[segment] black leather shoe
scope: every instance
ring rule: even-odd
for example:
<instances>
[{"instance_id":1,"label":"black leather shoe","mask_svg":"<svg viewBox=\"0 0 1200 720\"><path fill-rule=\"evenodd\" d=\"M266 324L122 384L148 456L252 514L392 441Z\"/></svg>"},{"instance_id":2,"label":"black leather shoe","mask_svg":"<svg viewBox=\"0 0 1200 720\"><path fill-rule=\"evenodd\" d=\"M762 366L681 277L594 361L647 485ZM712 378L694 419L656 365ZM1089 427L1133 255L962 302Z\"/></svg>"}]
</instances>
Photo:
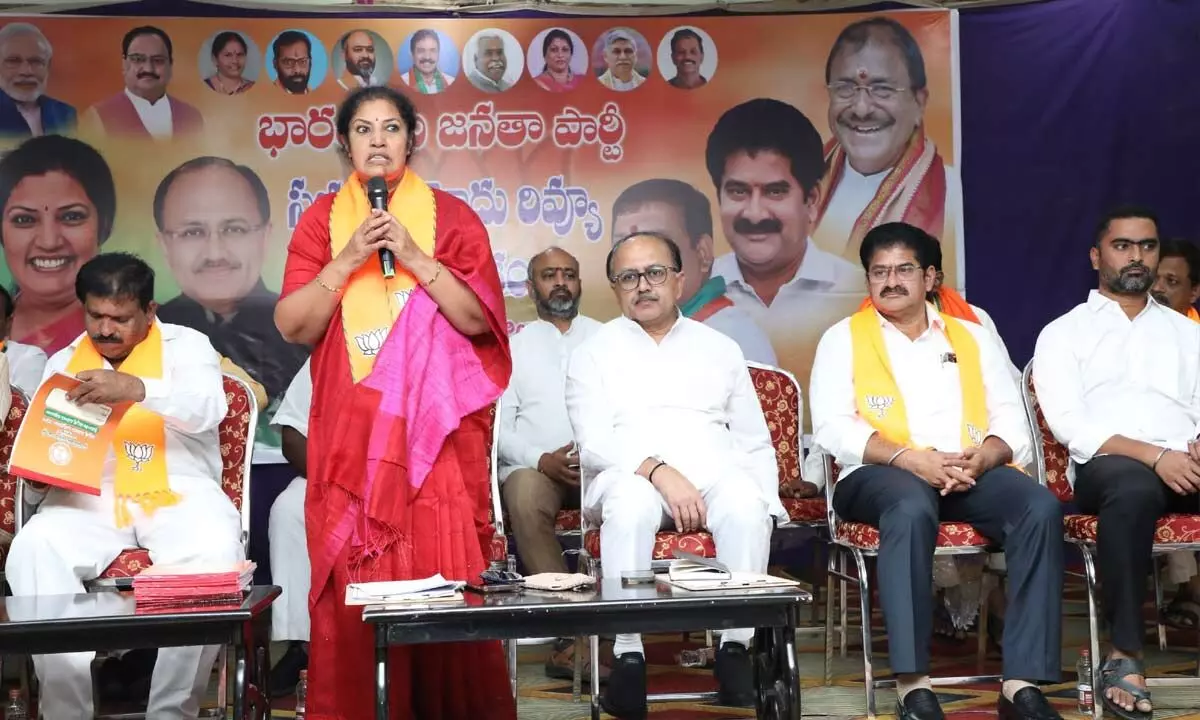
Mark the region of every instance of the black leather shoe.
<instances>
[{"instance_id":1,"label":"black leather shoe","mask_svg":"<svg viewBox=\"0 0 1200 720\"><path fill-rule=\"evenodd\" d=\"M271 670L270 684L272 700L290 696L295 693L299 680L300 671L307 668L308 660L308 655L302 642L292 641L284 654L278 661Z\"/></svg>"},{"instance_id":2,"label":"black leather shoe","mask_svg":"<svg viewBox=\"0 0 1200 720\"><path fill-rule=\"evenodd\" d=\"M900 720L944 720L945 716L936 695L930 690L925 688L918 688L907 693L902 700L897 702L897 715Z\"/></svg>"},{"instance_id":3,"label":"black leather shoe","mask_svg":"<svg viewBox=\"0 0 1200 720\"><path fill-rule=\"evenodd\" d=\"M755 705L756 692L753 665L747 648L739 643L730 642L721 645L716 653L714 674L719 684L718 704L730 707L751 707Z\"/></svg>"},{"instance_id":4,"label":"black leather shoe","mask_svg":"<svg viewBox=\"0 0 1200 720\"><path fill-rule=\"evenodd\" d=\"M607 685L600 697L599 703L603 711L622 720L644 720L647 714L646 689L646 667L644 655L636 652L627 652L614 659Z\"/></svg>"},{"instance_id":5,"label":"black leather shoe","mask_svg":"<svg viewBox=\"0 0 1200 720\"><path fill-rule=\"evenodd\" d=\"M1025 687L1014 694L1013 700L1009 700L1001 693L998 700L997 707L1000 720L1062 720L1061 715L1057 712L1038 688L1034 687Z\"/></svg>"}]
</instances>

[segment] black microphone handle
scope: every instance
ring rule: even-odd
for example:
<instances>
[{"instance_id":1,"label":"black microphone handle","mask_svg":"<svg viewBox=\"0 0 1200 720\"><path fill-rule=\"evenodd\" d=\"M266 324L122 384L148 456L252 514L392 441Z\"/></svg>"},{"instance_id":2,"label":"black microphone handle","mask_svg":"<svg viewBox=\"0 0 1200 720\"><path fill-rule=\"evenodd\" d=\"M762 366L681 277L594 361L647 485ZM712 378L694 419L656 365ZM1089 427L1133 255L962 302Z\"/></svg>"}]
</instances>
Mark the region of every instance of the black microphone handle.
<instances>
[{"instance_id":1,"label":"black microphone handle","mask_svg":"<svg viewBox=\"0 0 1200 720\"><path fill-rule=\"evenodd\" d=\"M394 254L389 250L382 247L379 251L379 256L381 263L383 277L389 279L395 276L395 263Z\"/></svg>"}]
</instances>

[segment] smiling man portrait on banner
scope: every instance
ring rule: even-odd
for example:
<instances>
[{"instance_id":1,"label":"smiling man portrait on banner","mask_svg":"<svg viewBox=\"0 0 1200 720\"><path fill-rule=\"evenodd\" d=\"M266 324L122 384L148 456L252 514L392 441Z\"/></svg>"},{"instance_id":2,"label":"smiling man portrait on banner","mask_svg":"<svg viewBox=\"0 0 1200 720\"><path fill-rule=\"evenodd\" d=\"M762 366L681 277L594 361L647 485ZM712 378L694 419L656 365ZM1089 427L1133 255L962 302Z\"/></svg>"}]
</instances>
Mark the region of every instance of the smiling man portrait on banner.
<instances>
[{"instance_id":1,"label":"smiling man portrait on banner","mask_svg":"<svg viewBox=\"0 0 1200 720\"><path fill-rule=\"evenodd\" d=\"M353 172L337 193L322 196L304 213L289 245L283 293L274 318L285 340L314 346L305 522L312 570L308 718L357 720L374 717L373 631L361 621L361 609L343 604L348 582L423 578L438 573L449 579L474 580L487 566L484 550L492 540L488 447L493 405L509 381L511 367L502 292L486 229L467 204L427 185L409 165L417 112L408 98L388 87L353 90L342 103L336 121L338 139ZM499 643L432 645L392 649L391 706L401 708L400 717L516 719L503 656ZM368 178L388 181L388 211L371 209L364 187ZM395 255L395 277L384 278L380 257L382 249Z\"/></svg>"}]
</instances>

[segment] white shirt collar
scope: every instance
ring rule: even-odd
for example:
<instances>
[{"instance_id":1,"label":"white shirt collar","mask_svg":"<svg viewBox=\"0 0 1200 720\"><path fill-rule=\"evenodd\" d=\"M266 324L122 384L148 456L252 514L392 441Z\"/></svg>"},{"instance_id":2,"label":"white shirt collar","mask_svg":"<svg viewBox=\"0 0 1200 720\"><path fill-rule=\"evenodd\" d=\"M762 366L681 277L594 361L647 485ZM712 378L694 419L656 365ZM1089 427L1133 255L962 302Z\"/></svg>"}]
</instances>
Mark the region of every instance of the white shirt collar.
<instances>
[{"instance_id":1,"label":"white shirt collar","mask_svg":"<svg viewBox=\"0 0 1200 720\"><path fill-rule=\"evenodd\" d=\"M169 102L168 95L164 92L158 101L152 102L133 93L127 88L124 91L127 97L129 98L136 108L149 109L157 110L163 107L164 105L169 107Z\"/></svg>"},{"instance_id":2,"label":"white shirt collar","mask_svg":"<svg viewBox=\"0 0 1200 720\"><path fill-rule=\"evenodd\" d=\"M834 256L821 250L815 244L811 238L807 238L803 259L795 274L784 286L788 286L801 281L807 284L834 285L838 276L838 269L834 262ZM748 287L734 252L717 259L718 266L714 265L713 274L724 276L728 282L735 282Z\"/></svg>"},{"instance_id":3,"label":"white shirt collar","mask_svg":"<svg viewBox=\"0 0 1200 720\"><path fill-rule=\"evenodd\" d=\"M1116 300L1105 296L1096 289L1092 289L1089 294L1086 304L1089 310L1095 313L1115 310L1123 316L1125 315L1124 311ZM1131 320L1140 317L1148 312L1162 310L1174 311L1169 308L1162 307L1151 295L1147 295L1148 302L1144 308ZM1153 311L1152 308L1158 308Z\"/></svg>"}]
</instances>

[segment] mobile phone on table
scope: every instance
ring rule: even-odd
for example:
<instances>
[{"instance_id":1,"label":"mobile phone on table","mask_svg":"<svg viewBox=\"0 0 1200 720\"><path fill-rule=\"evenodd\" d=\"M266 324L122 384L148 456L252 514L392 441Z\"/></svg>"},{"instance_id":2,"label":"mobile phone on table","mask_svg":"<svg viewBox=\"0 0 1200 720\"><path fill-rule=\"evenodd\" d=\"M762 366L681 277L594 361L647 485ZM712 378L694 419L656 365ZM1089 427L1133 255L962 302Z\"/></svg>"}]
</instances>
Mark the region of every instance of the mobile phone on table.
<instances>
[{"instance_id":1,"label":"mobile phone on table","mask_svg":"<svg viewBox=\"0 0 1200 720\"><path fill-rule=\"evenodd\" d=\"M523 584L516 583L494 584L467 583L466 587L469 591L484 595L511 593L519 593L523 588Z\"/></svg>"},{"instance_id":2,"label":"mobile phone on table","mask_svg":"<svg viewBox=\"0 0 1200 720\"><path fill-rule=\"evenodd\" d=\"M647 570L643 571L625 571L621 573L622 585L628 585L651 584L655 582L655 576L652 570Z\"/></svg>"}]
</instances>

